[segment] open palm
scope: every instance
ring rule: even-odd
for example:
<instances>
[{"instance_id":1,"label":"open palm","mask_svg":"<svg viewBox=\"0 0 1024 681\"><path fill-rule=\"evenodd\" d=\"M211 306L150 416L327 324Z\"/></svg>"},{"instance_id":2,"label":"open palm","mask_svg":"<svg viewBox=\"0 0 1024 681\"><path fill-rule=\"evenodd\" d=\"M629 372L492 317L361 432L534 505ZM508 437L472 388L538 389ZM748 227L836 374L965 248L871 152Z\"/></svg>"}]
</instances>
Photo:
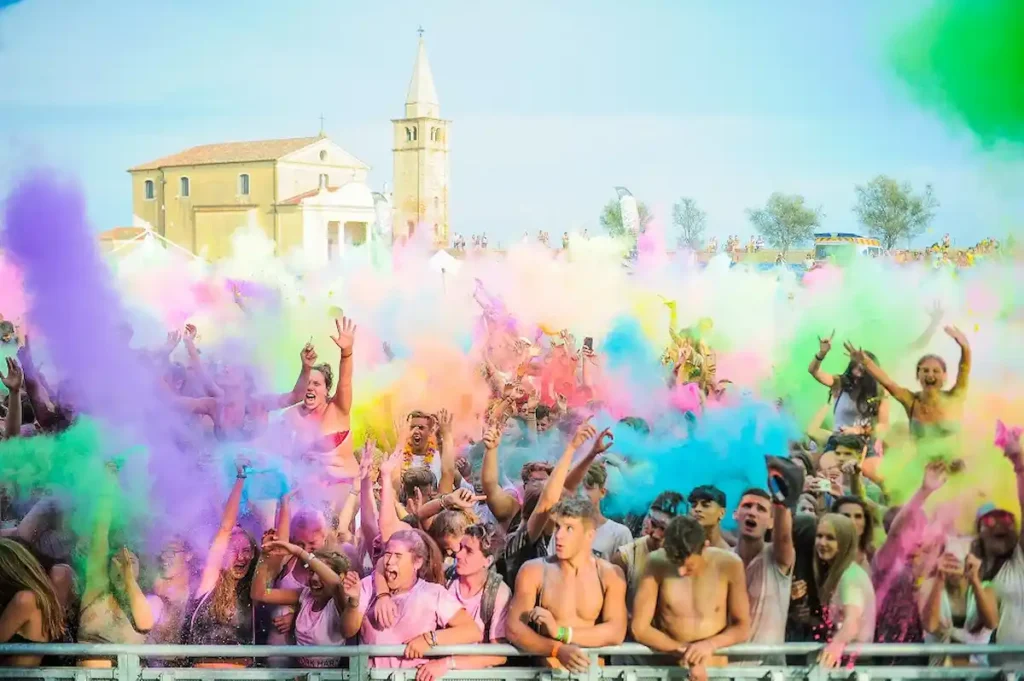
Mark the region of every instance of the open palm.
<instances>
[{"instance_id":1,"label":"open palm","mask_svg":"<svg viewBox=\"0 0 1024 681\"><path fill-rule=\"evenodd\" d=\"M357 328L350 318L345 317L335 320L337 333L331 337L335 343L343 353L347 353L351 352L354 344L355 335Z\"/></svg>"}]
</instances>

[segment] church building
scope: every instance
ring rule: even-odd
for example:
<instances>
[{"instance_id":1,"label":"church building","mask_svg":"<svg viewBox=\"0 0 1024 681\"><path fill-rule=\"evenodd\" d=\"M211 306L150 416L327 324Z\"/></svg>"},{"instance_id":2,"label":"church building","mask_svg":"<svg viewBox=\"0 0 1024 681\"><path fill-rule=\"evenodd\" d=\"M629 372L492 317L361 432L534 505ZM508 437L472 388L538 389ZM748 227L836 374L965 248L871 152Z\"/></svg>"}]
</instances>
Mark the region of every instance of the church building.
<instances>
[{"instance_id":1,"label":"church building","mask_svg":"<svg viewBox=\"0 0 1024 681\"><path fill-rule=\"evenodd\" d=\"M279 256L300 249L310 263L325 263L339 255L345 247L358 246L377 238L405 239L424 229L431 230L435 244L448 244L448 121L440 119L439 104L421 33L403 118L394 120L394 187L392 196L391 235L374 228L380 214L381 194L375 196L366 182L370 167L325 136L209 144L195 147L130 168L134 228L152 233L210 261L229 256L233 231L248 226L261 230L275 245Z\"/></svg>"}]
</instances>

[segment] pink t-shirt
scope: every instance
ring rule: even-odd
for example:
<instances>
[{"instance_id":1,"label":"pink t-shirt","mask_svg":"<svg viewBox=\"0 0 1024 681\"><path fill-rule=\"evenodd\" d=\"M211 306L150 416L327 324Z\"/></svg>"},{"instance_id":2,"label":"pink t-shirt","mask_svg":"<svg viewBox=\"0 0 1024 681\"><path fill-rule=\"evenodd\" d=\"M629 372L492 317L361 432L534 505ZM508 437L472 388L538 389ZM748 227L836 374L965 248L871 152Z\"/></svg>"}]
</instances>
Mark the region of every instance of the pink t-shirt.
<instances>
[{"instance_id":1,"label":"pink t-shirt","mask_svg":"<svg viewBox=\"0 0 1024 681\"><path fill-rule=\"evenodd\" d=\"M511 592L507 584L501 583L496 595L494 611L492 618L489 643L506 640L506 632L505 621L507 616ZM482 615L482 601L484 589L480 590L474 597L462 598L457 580L451 584L448 590L457 600L460 604L475 620L481 631L485 631L485 626Z\"/></svg>"},{"instance_id":2,"label":"pink t-shirt","mask_svg":"<svg viewBox=\"0 0 1024 681\"><path fill-rule=\"evenodd\" d=\"M304 586L299 597L299 608L294 622L295 637L298 645L307 646L344 646L346 641L342 633L341 614L333 597L319 613L314 608L314 599L309 588ZM325 668L338 666L339 660L335 658L298 658L301 667Z\"/></svg>"},{"instance_id":3,"label":"pink t-shirt","mask_svg":"<svg viewBox=\"0 0 1024 681\"><path fill-rule=\"evenodd\" d=\"M394 603L398 610L398 617L393 626L382 631L377 628L371 611L367 612L374 595L372 574L361 581L360 612L363 616L360 632L361 642L366 645L404 645L412 639L423 634L445 628L451 620L462 608L461 603L441 585L419 579L410 590L393 596ZM409 668L421 666L427 660L380 657L371 658L371 667L396 668Z\"/></svg>"}]
</instances>

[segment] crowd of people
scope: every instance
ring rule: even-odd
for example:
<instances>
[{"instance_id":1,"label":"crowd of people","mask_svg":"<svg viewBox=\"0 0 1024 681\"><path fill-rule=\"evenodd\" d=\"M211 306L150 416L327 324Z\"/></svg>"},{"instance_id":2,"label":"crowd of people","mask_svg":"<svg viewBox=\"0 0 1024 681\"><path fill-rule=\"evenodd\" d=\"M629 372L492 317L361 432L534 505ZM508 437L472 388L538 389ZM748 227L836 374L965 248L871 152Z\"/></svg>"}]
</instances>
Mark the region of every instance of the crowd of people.
<instances>
[{"instance_id":1,"label":"crowd of people","mask_svg":"<svg viewBox=\"0 0 1024 681\"><path fill-rule=\"evenodd\" d=\"M699 679L708 667L730 663L721 651L738 643L824 642L819 662L828 667L854 663L847 646L867 642L1022 642L1024 555L1015 512L989 504L978 507L973 534L957 535L926 513L925 502L964 466L956 454L972 362L970 342L956 326L944 327L961 352L956 359L924 354L916 363L917 387L899 385L870 352L848 341L846 371L831 375L820 368L833 349L833 336L822 335L805 379L824 386L822 406L786 451L765 452L765 478L729 499L718 481L659 493L644 513L605 516L610 474L641 464L617 453L614 432L650 433L652 424L636 416L598 424L612 390L601 378L604 351L595 339L539 328L526 335L500 302L477 284L480 332L472 357L489 393L486 408L457 424L455 407L396 414L393 438L371 433L357 448L353 412L357 325L345 316L336 320L326 363L311 342L300 348L300 376L287 394L258 395L245 367L208 360L195 325L173 331L162 349L130 350L155 369L172 416L194 436L181 442L181 453L214 445L236 446L233 477L208 544L196 544L199 533L179 533L151 552L142 538L111 529L124 470L118 457L98 457L97 505L89 533L76 537L67 521L76 503L45 487L26 489L3 480L3 537L0 541L0 643L46 642L328 645L402 645L403 657L372 659L376 667L416 667L421 681L437 680L452 670L494 667L509 661L492 655L425 658L433 647L507 641L547 666L583 673L591 663L586 649L635 641L652 649L655 664L684 665ZM7 346L4 448L58 436L90 416L77 406L73 381L52 386L34 358L32 334L7 321L2 342ZM669 301L673 327L662 360L665 384L696 396L685 416L694 421L730 399L731 383L719 377L707 319L691 328L676 329L676 303ZM892 505L879 466L894 428L892 401L906 412L909 437L929 459L918 491L904 504ZM291 456L315 475L291 482L268 502L248 486L260 472L245 454L272 430L285 430ZM1024 466L1018 429L1002 428L998 443L1024 497ZM265 660L276 667L338 667L345 658L302 657ZM236 668L257 660L158 660L149 664ZM75 664L27 654L6 657L4 665ZM931 665L968 665L978 659L936 657ZM501 475L526 454L517 480ZM95 657L76 664L108 668L114 661ZM937 311L924 341L942 325ZM550 452L536 457L540 440Z\"/></svg>"}]
</instances>

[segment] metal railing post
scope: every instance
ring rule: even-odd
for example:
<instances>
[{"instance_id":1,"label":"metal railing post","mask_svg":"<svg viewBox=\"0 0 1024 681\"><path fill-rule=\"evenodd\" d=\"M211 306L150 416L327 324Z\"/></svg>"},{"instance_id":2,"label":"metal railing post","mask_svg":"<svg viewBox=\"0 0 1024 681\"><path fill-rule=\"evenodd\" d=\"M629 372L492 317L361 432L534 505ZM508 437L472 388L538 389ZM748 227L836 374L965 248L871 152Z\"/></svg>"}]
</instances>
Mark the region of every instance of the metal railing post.
<instances>
[{"instance_id":1,"label":"metal railing post","mask_svg":"<svg viewBox=\"0 0 1024 681\"><path fill-rule=\"evenodd\" d=\"M349 658L349 677L350 681L368 681L369 677L369 656L364 653L361 652Z\"/></svg>"}]
</instances>

